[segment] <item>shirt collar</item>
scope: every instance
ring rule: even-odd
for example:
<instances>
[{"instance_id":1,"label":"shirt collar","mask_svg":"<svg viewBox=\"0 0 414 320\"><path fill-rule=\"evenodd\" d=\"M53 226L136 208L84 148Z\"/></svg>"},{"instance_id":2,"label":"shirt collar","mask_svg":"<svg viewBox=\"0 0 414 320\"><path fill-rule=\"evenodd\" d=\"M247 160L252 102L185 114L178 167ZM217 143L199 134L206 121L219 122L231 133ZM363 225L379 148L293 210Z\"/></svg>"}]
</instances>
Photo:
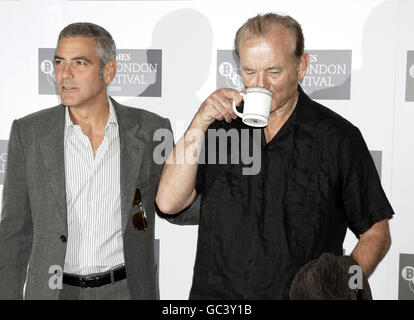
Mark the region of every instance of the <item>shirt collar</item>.
<instances>
[{"instance_id":1,"label":"shirt collar","mask_svg":"<svg viewBox=\"0 0 414 320\"><path fill-rule=\"evenodd\" d=\"M109 115L107 123L105 129L109 126L110 123L118 124L116 115L114 107L112 102L110 98L108 96L109 110ZM74 125L70 118L69 109L67 105L65 108L65 128L74 127Z\"/></svg>"},{"instance_id":2,"label":"shirt collar","mask_svg":"<svg viewBox=\"0 0 414 320\"><path fill-rule=\"evenodd\" d=\"M112 102L110 98L108 96L109 107L109 111L110 111L107 124L106 127L108 127L109 123L113 123L117 125L118 124L116 115L114 107Z\"/></svg>"}]
</instances>

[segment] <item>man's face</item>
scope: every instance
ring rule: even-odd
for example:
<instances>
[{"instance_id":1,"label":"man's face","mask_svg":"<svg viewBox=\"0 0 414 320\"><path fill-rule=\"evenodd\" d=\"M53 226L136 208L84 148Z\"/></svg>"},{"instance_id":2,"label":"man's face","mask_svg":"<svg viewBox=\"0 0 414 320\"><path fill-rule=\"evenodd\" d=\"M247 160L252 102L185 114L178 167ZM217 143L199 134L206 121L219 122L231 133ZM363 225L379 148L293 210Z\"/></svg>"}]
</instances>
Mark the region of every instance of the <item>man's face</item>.
<instances>
[{"instance_id":1,"label":"man's face","mask_svg":"<svg viewBox=\"0 0 414 320\"><path fill-rule=\"evenodd\" d=\"M78 36L63 38L59 41L55 57L55 75L59 93L61 97L62 104L70 106L81 106L93 104L99 96L106 93L106 83L104 79L100 79L99 72L99 60L97 54L95 39Z\"/></svg>"},{"instance_id":2,"label":"man's face","mask_svg":"<svg viewBox=\"0 0 414 320\"><path fill-rule=\"evenodd\" d=\"M242 37L239 48L240 58L240 64L243 82L246 88L254 86L264 87L272 91L273 95L272 101L271 112L283 107L294 101L296 95L298 80L303 78L306 73L308 61L308 56L304 53L296 65L292 52L292 48L291 36L289 32L285 27L277 25L264 37L255 37L247 35Z\"/></svg>"}]
</instances>

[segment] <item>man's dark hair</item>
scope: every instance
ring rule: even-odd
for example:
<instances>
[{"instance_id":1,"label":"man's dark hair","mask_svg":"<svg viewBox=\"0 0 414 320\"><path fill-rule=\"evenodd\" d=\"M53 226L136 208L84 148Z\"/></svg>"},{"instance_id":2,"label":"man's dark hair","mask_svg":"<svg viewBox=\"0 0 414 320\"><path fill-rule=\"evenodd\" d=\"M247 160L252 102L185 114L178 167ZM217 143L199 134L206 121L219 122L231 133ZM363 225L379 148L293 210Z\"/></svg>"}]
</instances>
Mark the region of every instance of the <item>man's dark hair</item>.
<instances>
[{"instance_id":1,"label":"man's dark hair","mask_svg":"<svg viewBox=\"0 0 414 320\"><path fill-rule=\"evenodd\" d=\"M58 43L62 38L66 38L79 36L93 38L96 40L97 55L99 60L100 70L100 76L102 76L103 68L108 62L112 60L116 61L116 48L115 43L111 35L108 31L101 27L95 24L86 22L79 22L70 24L63 29L60 33L58 39Z\"/></svg>"}]
</instances>

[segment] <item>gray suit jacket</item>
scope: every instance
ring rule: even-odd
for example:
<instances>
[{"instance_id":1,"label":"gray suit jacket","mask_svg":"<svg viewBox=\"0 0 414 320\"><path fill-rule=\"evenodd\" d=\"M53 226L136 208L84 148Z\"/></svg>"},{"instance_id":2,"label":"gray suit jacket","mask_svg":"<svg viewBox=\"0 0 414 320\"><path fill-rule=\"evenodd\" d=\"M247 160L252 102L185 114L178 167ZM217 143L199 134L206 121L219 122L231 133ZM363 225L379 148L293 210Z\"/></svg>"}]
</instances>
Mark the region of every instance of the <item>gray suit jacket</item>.
<instances>
[{"instance_id":1,"label":"gray suit jacket","mask_svg":"<svg viewBox=\"0 0 414 320\"><path fill-rule=\"evenodd\" d=\"M0 225L0 299L21 299L23 295L23 287L26 280L25 299L58 299L60 289L50 289L49 280L53 275L48 271L51 266L59 266L63 269L67 244L64 237L68 237L64 157L64 131L65 113L63 104L55 107L43 110L14 121L11 131L9 144L7 169L4 184L2 213ZM158 116L150 112L121 105L112 99L119 126L121 171L121 206L124 252L128 285L134 299L159 299L157 268L154 257L154 199L162 167L153 161L153 151L159 142L153 140L153 134L156 129L163 128L171 129L169 120ZM135 229L132 223L131 210L136 187L141 188L142 200L147 212L148 228L146 232Z\"/></svg>"}]
</instances>

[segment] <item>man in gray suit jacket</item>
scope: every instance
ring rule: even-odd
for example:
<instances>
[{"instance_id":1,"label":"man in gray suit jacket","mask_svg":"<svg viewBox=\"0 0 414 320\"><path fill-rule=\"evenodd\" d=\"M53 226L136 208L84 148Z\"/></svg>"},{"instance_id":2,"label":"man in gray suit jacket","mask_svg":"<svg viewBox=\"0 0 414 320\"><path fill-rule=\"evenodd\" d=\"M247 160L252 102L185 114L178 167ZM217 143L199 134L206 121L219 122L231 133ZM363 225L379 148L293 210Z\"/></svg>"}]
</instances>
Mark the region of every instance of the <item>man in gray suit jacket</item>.
<instances>
[{"instance_id":1,"label":"man in gray suit jacket","mask_svg":"<svg viewBox=\"0 0 414 320\"><path fill-rule=\"evenodd\" d=\"M121 105L107 95L107 87L116 74L115 44L111 36L105 29L90 23L74 23L61 30L54 60L56 80L62 104L55 107L43 110L14 121L10 135L7 170L5 179L0 227L0 299L80 299L159 299L156 264L154 257L154 200L161 167L153 161L154 140L153 135L156 129L170 129L169 120L146 111ZM23 290L26 281L25 295Z\"/></svg>"}]
</instances>

